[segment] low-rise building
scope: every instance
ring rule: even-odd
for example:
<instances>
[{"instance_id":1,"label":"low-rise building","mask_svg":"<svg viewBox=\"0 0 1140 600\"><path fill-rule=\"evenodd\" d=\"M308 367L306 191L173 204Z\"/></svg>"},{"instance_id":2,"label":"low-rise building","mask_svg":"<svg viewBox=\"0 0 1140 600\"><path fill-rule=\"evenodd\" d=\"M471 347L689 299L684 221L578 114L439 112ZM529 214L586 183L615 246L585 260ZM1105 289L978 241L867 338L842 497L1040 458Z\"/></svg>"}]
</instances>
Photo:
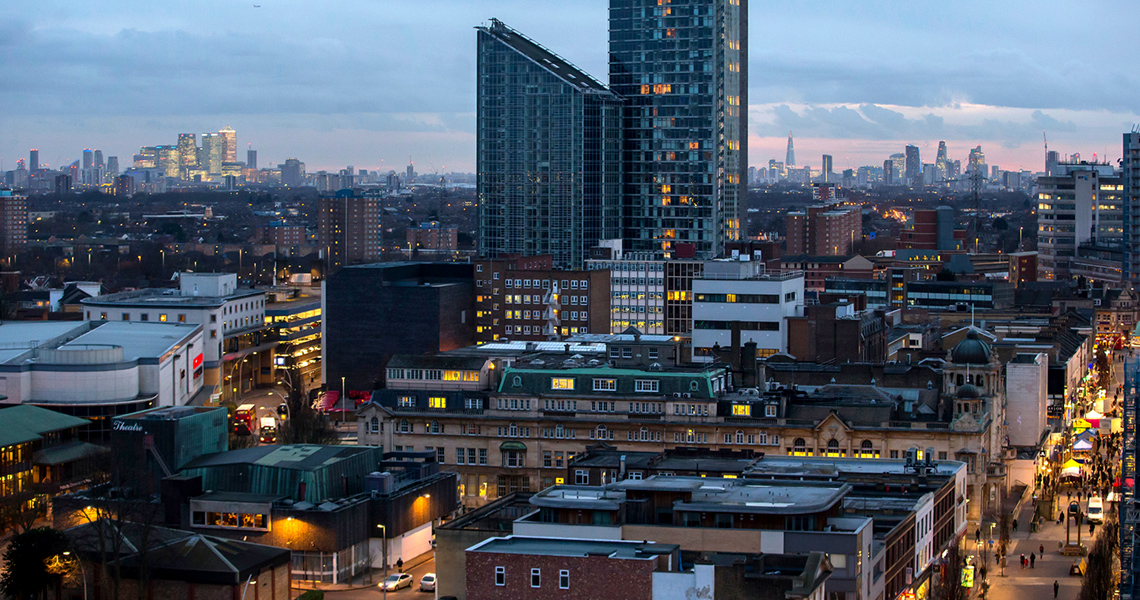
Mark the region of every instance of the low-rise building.
<instances>
[{"instance_id":1,"label":"low-rise building","mask_svg":"<svg viewBox=\"0 0 1140 600\"><path fill-rule=\"evenodd\" d=\"M192 323L115 321L96 320L81 322L6 322L0 325L0 335L5 343L0 352L0 395L4 404L33 404L92 421L80 434L84 439L99 442L108 439L112 417L159 406L179 406L202 401L204 393L202 364L205 347L202 325Z\"/></svg>"},{"instance_id":2,"label":"low-rise building","mask_svg":"<svg viewBox=\"0 0 1140 600\"><path fill-rule=\"evenodd\" d=\"M475 262L476 311L476 342L487 342L501 340L543 341L583 333L608 333L610 329L610 272L602 270L575 271L554 269L552 255L480 259Z\"/></svg>"},{"instance_id":3,"label":"low-rise building","mask_svg":"<svg viewBox=\"0 0 1140 600\"><path fill-rule=\"evenodd\" d=\"M693 323L692 338L693 358L694 362L710 362L714 360L714 348L739 348L749 342L756 342L758 356L762 357L787 351L788 341L787 318L801 315L804 302L804 277L802 271L768 272L763 269L763 264L748 260L728 260L707 262L703 276L693 281Z\"/></svg>"}]
</instances>

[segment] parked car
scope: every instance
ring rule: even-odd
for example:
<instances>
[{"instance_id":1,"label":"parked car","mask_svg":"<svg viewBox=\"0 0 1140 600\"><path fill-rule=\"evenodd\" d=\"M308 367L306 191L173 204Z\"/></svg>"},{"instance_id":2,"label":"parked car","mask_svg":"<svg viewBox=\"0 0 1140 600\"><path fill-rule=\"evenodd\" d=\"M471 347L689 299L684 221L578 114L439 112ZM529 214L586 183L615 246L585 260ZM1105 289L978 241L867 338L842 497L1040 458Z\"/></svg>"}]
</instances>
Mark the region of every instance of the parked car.
<instances>
[{"instance_id":1,"label":"parked car","mask_svg":"<svg viewBox=\"0 0 1140 600\"><path fill-rule=\"evenodd\" d=\"M420 585L420 590L427 592L429 591L434 592L436 589L436 573L427 573L421 578Z\"/></svg>"},{"instance_id":2,"label":"parked car","mask_svg":"<svg viewBox=\"0 0 1140 600\"><path fill-rule=\"evenodd\" d=\"M382 590L389 591L395 591L405 587L411 587L413 583L413 577L407 573L396 573L390 575L382 582L378 585Z\"/></svg>"}]
</instances>

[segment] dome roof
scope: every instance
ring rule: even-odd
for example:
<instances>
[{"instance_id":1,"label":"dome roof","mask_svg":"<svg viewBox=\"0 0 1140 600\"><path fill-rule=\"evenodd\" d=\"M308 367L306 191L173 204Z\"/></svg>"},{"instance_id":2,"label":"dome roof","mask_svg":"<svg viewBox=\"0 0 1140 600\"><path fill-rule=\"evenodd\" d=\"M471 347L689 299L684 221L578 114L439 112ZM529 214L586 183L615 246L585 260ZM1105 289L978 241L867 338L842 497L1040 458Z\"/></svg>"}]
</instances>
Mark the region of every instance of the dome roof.
<instances>
[{"instance_id":1,"label":"dome roof","mask_svg":"<svg viewBox=\"0 0 1140 600\"><path fill-rule=\"evenodd\" d=\"M955 346L951 352L951 361L956 364L970 364L985 365L990 363L990 348L980 337L976 331L971 330L967 335L965 339Z\"/></svg>"},{"instance_id":2,"label":"dome roof","mask_svg":"<svg viewBox=\"0 0 1140 600\"><path fill-rule=\"evenodd\" d=\"M957 388L957 397L960 399L978 399L981 395L980 390L972 384L967 383Z\"/></svg>"}]
</instances>

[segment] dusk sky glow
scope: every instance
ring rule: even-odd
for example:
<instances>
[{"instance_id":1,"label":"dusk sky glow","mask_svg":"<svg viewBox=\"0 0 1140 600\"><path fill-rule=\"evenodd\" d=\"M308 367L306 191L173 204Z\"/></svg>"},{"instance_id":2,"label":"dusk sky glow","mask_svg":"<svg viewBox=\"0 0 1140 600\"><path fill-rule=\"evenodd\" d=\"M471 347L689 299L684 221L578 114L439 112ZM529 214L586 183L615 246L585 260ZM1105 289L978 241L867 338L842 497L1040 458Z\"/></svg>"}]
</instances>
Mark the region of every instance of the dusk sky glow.
<instances>
[{"instance_id":1,"label":"dusk sky glow","mask_svg":"<svg viewBox=\"0 0 1140 600\"><path fill-rule=\"evenodd\" d=\"M418 171L475 171L475 27L495 16L606 82L607 76L607 2L531 0L345 0L337 3L267 0L209 0L158 2L130 0L36 2L17 0L0 7L0 66L6 81L0 89L0 157L8 170L33 147L54 167L78 158L85 147L98 148L127 166L140 145L174 144L178 133L216 131L227 124L238 131L239 157L251 143L263 167L297 156L312 170L345 167L401 170L411 152ZM750 165L782 160L788 131L793 131L799 165L819 166L821 153L833 154L835 170L878 164L909 142L921 147L923 162L932 162L939 139L947 139L951 158L965 161L968 150L981 143L989 164L1008 169L1043 170L1042 130L1047 131L1050 150L1115 161L1121 154L1121 134L1140 121L1136 100L1140 77L1132 63L1140 51L1130 28L1118 25L1135 19L1135 4L1096 2L1080 6L1052 1L907 3L868 1L768 2L750 1Z\"/></svg>"}]
</instances>

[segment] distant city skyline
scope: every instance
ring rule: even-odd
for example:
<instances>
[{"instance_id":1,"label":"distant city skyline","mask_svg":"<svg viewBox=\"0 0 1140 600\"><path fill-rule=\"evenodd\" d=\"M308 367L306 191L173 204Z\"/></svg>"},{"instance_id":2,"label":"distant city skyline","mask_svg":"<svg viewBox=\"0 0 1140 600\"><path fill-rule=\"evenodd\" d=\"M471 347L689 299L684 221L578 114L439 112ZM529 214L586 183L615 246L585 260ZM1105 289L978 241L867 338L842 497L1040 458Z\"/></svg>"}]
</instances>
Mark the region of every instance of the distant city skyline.
<instances>
[{"instance_id":1,"label":"distant city skyline","mask_svg":"<svg viewBox=\"0 0 1140 600\"><path fill-rule=\"evenodd\" d=\"M476 3L440 0L428 10L409 0L376 4L351 0L321 8L291 0L259 7L209 0L189 6L137 5L121 0L96 5L65 0L49 9L28 2L0 8L0 68L7 74L0 125L0 155L7 170L38 147L41 161L58 168L82 157L83 148L99 148L125 166L141 146L177 144L179 132L214 132L228 125L237 131L236 150L257 149L262 167L297 157L312 171L345 168L403 172L410 152L419 172L475 172L475 27L496 16L523 30L603 82L607 79L607 0L570 3L494 0ZM834 156L834 171L877 164L913 143L928 161L946 139L950 158L965 161L971 148L982 145L989 165L1035 171L1044 169L1043 130L1051 150L1114 162L1121 154L1120 135L1140 120L1133 98L1140 77L1125 64L1129 30L1102 25L1129 20L1132 8L1125 3L1077 13L1058 1L899 6L884 2L835 2L808 7L799 3L753 4L750 15L749 166L784 158L789 130L794 134L798 165L820 168L823 154ZM186 62L183 49L193 47L195 60Z\"/></svg>"}]
</instances>

